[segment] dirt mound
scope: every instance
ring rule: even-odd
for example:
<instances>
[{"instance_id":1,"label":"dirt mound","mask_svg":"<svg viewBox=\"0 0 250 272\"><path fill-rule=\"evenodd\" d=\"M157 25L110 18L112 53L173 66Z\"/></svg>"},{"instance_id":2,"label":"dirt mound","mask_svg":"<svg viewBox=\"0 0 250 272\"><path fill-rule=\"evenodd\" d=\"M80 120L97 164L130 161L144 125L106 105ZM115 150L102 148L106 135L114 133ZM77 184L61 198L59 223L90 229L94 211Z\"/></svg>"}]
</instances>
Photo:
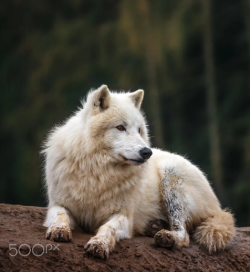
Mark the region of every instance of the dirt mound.
<instances>
[{"instance_id":1,"label":"dirt mound","mask_svg":"<svg viewBox=\"0 0 250 272\"><path fill-rule=\"evenodd\" d=\"M0 271L227 271L250 271L250 228L237 228L237 234L230 248L224 252L214 253L210 255L199 245L192 241L190 247L180 250L168 250L155 246L153 238L143 237L135 237L130 240L125 240L118 243L114 251L106 261L101 260L88 256L84 250L84 246L91 236L84 233L79 229L73 232L74 239L73 243L58 243L49 241L44 238L45 234L45 229L42 225L46 212L46 208L19 206L0 204Z\"/></svg>"}]
</instances>

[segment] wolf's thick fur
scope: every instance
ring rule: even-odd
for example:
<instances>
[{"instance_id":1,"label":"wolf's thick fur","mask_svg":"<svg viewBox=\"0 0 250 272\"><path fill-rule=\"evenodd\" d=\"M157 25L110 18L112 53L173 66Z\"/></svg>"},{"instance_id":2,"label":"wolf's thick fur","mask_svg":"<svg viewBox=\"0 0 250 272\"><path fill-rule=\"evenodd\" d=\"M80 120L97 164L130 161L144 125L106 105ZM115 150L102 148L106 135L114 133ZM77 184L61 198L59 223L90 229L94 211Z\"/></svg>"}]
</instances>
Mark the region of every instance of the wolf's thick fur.
<instances>
[{"instance_id":1,"label":"wolf's thick fur","mask_svg":"<svg viewBox=\"0 0 250 272\"><path fill-rule=\"evenodd\" d=\"M194 238L211 252L224 249L228 246L234 235L234 219L230 212L221 210L220 204L203 173L186 159L178 155L152 148L153 155L150 157L149 143L146 122L140 110L140 106L143 98L143 91L139 90L133 93L120 93L110 92L105 84L98 89L89 93L83 107L62 126L54 128L50 134L43 150L46 160L46 183L49 201L49 207L45 226L48 227L46 237L58 241L70 241L72 237L71 231L76 224L88 231L97 233L87 244L85 248L89 253L97 257L106 258L113 249L116 241L127 238L131 238L133 234L155 235L155 242L159 245L165 247L180 247L189 245L189 233L194 230ZM161 225L153 222L167 222L168 227L163 228ZM148 226L152 227L150 233Z\"/></svg>"}]
</instances>

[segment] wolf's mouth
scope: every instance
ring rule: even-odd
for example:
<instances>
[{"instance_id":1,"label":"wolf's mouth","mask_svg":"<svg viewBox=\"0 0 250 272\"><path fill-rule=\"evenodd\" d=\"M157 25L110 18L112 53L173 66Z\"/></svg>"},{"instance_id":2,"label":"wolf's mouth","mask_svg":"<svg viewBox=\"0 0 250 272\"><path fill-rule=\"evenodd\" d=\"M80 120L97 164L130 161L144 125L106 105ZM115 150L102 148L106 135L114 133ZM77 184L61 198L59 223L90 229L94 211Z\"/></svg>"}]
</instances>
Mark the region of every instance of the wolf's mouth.
<instances>
[{"instance_id":1,"label":"wolf's mouth","mask_svg":"<svg viewBox=\"0 0 250 272\"><path fill-rule=\"evenodd\" d=\"M129 159L123 156L121 157L125 160L123 161L129 161L133 162L133 163L138 165L143 163L147 160L141 159L136 159L138 160L133 159Z\"/></svg>"},{"instance_id":2,"label":"wolf's mouth","mask_svg":"<svg viewBox=\"0 0 250 272\"><path fill-rule=\"evenodd\" d=\"M145 160L141 159L139 160L127 159L128 160L141 164L145 162Z\"/></svg>"}]
</instances>

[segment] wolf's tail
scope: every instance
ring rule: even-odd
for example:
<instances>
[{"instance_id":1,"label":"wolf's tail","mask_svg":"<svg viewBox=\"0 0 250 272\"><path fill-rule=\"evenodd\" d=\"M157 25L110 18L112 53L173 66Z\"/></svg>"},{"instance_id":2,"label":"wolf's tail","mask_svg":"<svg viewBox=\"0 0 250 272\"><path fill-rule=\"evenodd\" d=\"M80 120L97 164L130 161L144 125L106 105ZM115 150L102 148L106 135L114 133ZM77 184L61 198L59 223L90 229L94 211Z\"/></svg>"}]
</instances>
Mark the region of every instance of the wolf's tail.
<instances>
[{"instance_id":1,"label":"wolf's tail","mask_svg":"<svg viewBox=\"0 0 250 272\"><path fill-rule=\"evenodd\" d=\"M228 211L224 210L219 210L213 217L209 217L198 226L195 231L194 236L197 242L206 247L209 251L209 252L222 250L226 248L232 240L234 236L235 232L234 223L234 218L232 214Z\"/></svg>"}]
</instances>

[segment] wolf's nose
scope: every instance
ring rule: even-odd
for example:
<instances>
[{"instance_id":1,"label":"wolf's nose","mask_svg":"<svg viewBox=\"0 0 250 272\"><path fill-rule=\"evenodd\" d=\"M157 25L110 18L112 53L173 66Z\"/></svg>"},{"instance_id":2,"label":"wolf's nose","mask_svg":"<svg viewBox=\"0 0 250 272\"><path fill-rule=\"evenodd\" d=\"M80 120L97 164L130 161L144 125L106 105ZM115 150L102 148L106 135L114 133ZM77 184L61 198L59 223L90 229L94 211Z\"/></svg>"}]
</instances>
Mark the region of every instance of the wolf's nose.
<instances>
[{"instance_id":1,"label":"wolf's nose","mask_svg":"<svg viewBox=\"0 0 250 272\"><path fill-rule=\"evenodd\" d=\"M148 148L144 148L139 151L139 152L141 156L143 159L147 159L151 157L152 153L152 150Z\"/></svg>"}]
</instances>

